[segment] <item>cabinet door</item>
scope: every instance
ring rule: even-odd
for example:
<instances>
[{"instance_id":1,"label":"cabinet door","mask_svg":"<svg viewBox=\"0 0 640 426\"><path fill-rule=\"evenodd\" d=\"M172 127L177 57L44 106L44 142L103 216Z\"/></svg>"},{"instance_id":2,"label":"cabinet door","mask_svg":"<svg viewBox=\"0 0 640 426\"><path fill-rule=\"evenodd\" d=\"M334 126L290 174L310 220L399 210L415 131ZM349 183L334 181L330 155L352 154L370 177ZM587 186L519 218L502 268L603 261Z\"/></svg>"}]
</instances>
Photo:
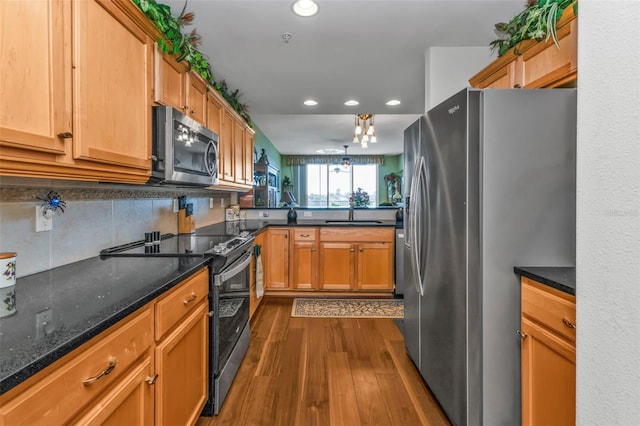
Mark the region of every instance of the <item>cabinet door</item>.
<instances>
[{"instance_id":1,"label":"cabinet door","mask_svg":"<svg viewBox=\"0 0 640 426\"><path fill-rule=\"evenodd\" d=\"M185 91L186 87L185 79L188 71L184 63L177 62L173 56L161 52L157 49L154 49L155 63L154 101L160 104L173 107L181 111L184 110L186 95Z\"/></svg>"},{"instance_id":2,"label":"cabinet door","mask_svg":"<svg viewBox=\"0 0 640 426\"><path fill-rule=\"evenodd\" d=\"M57 136L64 132L71 132L71 107L70 64L65 60L66 46L63 26L68 5L61 1L41 1L0 1L0 22L2 27L0 41L0 125L0 145L59 154L64 154L66 150L65 140Z\"/></svg>"},{"instance_id":3,"label":"cabinet door","mask_svg":"<svg viewBox=\"0 0 640 426\"><path fill-rule=\"evenodd\" d=\"M232 115L225 109L222 114L222 126L219 144L219 153L220 157L219 166L219 179L229 182L234 182L234 156L233 145L234 119Z\"/></svg>"},{"instance_id":4,"label":"cabinet door","mask_svg":"<svg viewBox=\"0 0 640 426\"><path fill-rule=\"evenodd\" d=\"M254 140L254 136L251 130L245 129L244 136L244 149L243 154L244 160L243 164L244 174L244 183L248 185L253 185L253 160Z\"/></svg>"},{"instance_id":5,"label":"cabinet door","mask_svg":"<svg viewBox=\"0 0 640 426\"><path fill-rule=\"evenodd\" d=\"M208 397L208 317L208 302L205 300L166 338L156 347L156 370L158 374L156 384L155 425L180 425L195 424Z\"/></svg>"},{"instance_id":6,"label":"cabinet door","mask_svg":"<svg viewBox=\"0 0 640 426\"><path fill-rule=\"evenodd\" d=\"M325 290L351 290L355 288L355 244L344 242L320 242L319 279L319 288Z\"/></svg>"},{"instance_id":7,"label":"cabinet door","mask_svg":"<svg viewBox=\"0 0 640 426\"><path fill-rule=\"evenodd\" d=\"M362 290L384 290L388 291L393 290L393 245L390 243L359 243L357 257L357 289Z\"/></svg>"},{"instance_id":8,"label":"cabinet door","mask_svg":"<svg viewBox=\"0 0 640 426\"><path fill-rule=\"evenodd\" d=\"M317 243L313 241L294 241L293 246L291 273L292 289L304 289L313 290L317 289L318 255L316 248Z\"/></svg>"},{"instance_id":9,"label":"cabinet door","mask_svg":"<svg viewBox=\"0 0 640 426\"><path fill-rule=\"evenodd\" d=\"M233 134L234 146L234 180L236 183L245 184L245 174L246 172L244 162L244 145L245 131L244 127L241 123L234 119L234 130Z\"/></svg>"},{"instance_id":10,"label":"cabinet door","mask_svg":"<svg viewBox=\"0 0 640 426\"><path fill-rule=\"evenodd\" d=\"M125 15L121 10L108 0L74 0L73 5L74 32L73 36L74 145L74 158L142 169L148 175L151 169L150 157L151 151L151 120L153 61L154 44L152 40Z\"/></svg>"},{"instance_id":11,"label":"cabinet door","mask_svg":"<svg viewBox=\"0 0 640 426\"><path fill-rule=\"evenodd\" d=\"M223 107L219 100L209 91L207 98L207 114L206 127L215 133L220 137L221 132L222 120L222 115Z\"/></svg>"},{"instance_id":12,"label":"cabinet door","mask_svg":"<svg viewBox=\"0 0 640 426\"><path fill-rule=\"evenodd\" d=\"M522 318L522 332L527 336L522 339L522 422L523 426L546 425L575 425L575 365L576 359L575 346L556 334L526 318Z\"/></svg>"},{"instance_id":13,"label":"cabinet door","mask_svg":"<svg viewBox=\"0 0 640 426\"><path fill-rule=\"evenodd\" d=\"M110 391L92 404L93 408L73 422L71 424L116 426L128 424L143 425L153 425L154 392L151 383L154 375L151 355L148 355L139 362L137 366Z\"/></svg>"},{"instance_id":14,"label":"cabinet door","mask_svg":"<svg viewBox=\"0 0 640 426\"><path fill-rule=\"evenodd\" d=\"M289 289L289 230L280 228L267 229L267 237L266 250L263 248L262 255L266 254L265 283L265 287L269 289Z\"/></svg>"},{"instance_id":15,"label":"cabinet door","mask_svg":"<svg viewBox=\"0 0 640 426\"><path fill-rule=\"evenodd\" d=\"M203 79L196 74L190 72L187 75L187 84L186 89L187 99L186 105L187 107L186 114L196 121L206 126L206 121L207 117L206 113L207 99L207 86Z\"/></svg>"}]
</instances>

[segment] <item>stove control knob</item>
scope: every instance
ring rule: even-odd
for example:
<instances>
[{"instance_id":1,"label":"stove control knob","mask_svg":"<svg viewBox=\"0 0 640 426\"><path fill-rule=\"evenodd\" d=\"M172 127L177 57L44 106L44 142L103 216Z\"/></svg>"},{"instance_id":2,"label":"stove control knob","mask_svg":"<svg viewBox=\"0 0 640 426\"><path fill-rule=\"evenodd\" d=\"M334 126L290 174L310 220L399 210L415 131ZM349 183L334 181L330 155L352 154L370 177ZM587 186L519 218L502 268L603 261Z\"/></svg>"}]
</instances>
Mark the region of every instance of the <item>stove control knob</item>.
<instances>
[{"instance_id":1,"label":"stove control knob","mask_svg":"<svg viewBox=\"0 0 640 426\"><path fill-rule=\"evenodd\" d=\"M220 253L223 252L226 247L224 244L218 244L213 247L213 251L216 253Z\"/></svg>"}]
</instances>

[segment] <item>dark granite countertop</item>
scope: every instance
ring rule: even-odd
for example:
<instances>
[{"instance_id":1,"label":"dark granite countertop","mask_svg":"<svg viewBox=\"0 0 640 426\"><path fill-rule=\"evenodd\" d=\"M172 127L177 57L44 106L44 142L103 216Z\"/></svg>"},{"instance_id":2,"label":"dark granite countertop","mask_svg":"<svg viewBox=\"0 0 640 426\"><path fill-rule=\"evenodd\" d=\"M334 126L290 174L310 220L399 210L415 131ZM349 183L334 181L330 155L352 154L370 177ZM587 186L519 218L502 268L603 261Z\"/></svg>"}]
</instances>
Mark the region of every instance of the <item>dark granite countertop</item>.
<instances>
[{"instance_id":1,"label":"dark granite countertop","mask_svg":"<svg viewBox=\"0 0 640 426\"><path fill-rule=\"evenodd\" d=\"M16 286L17 313L0 319L0 394L4 393L124 318L205 266L211 259L195 257L176 258L128 257L101 258L95 257L18 279ZM268 219L223 222L198 229L194 235L237 235L243 231L256 233L268 226L340 226L327 224L325 220L300 220L295 224L288 223L286 219ZM387 220L380 223L357 223L342 226L396 227L396 221ZM36 315L45 311L50 312L50 319L45 326L36 330Z\"/></svg>"},{"instance_id":2,"label":"dark granite countertop","mask_svg":"<svg viewBox=\"0 0 640 426\"><path fill-rule=\"evenodd\" d=\"M255 233L269 226L303 227L307 226L316 227L320 226L345 227L396 227L396 220L381 220L376 223L372 221L335 222L329 223L324 219L312 219L306 220L298 219L296 223L288 223L286 219L275 219L263 218L265 219L233 221L220 223L197 229L195 235L219 235L220 232L230 235L236 235L243 231Z\"/></svg>"},{"instance_id":3,"label":"dark granite countertop","mask_svg":"<svg viewBox=\"0 0 640 426\"><path fill-rule=\"evenodd\" d=\"M141 307L205 266L210 259L204 258L110 258L103 260L95 257L18 279L16 285L17 313L0 319L0 394L4 393ZM50 319L45 326L36 327L36 315L44 311L49 312Z\"/></svg>"},{"instance_id":4,"label":"dark granite countertop","mask_svg":"<svg viewBox=\"0 0 640 426\"><path fill-rule=\"evenodd\" d=\"M572 295L576 295L576 282L575 267L514 267L514 273L527 277L556 289Z\"/></svg>"}]
</instances>

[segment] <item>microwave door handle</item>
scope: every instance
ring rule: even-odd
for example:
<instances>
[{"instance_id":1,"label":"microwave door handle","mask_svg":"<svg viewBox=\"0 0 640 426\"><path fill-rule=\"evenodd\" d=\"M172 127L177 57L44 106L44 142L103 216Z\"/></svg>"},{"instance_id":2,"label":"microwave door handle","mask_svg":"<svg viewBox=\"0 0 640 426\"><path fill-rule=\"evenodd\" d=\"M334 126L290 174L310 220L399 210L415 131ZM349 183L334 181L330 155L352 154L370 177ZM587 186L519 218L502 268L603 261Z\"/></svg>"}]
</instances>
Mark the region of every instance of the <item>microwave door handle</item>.
<instances>
[{"instance_id":1,"label":"microwave door handle","mask_svg":"<svg viewBox=\"0 0 640 426\"><path fill-rule=\"evenodd\" d=\"M214 276L214 286L220 287L225 281L239 273L249 265L251 261L251 251L246 251L243 255L230 269L226 270L221 273Z\"/></svg>"},{"instance_id":2,"label":"microwave door handle","mask_svg":"<svg viewBox=\"0 0 640 426\"><path fill-rule=\"evenodd\" d=\"M205 167L209 175L210 176L214 176L216 173L218 158L218 154L217 149L215 143L211 140L209 140L206 147L205 152L204 161ZM209 161L209 157L212 150L214 154L214 160L210 167Z\"/></svg>"}]
</instances>

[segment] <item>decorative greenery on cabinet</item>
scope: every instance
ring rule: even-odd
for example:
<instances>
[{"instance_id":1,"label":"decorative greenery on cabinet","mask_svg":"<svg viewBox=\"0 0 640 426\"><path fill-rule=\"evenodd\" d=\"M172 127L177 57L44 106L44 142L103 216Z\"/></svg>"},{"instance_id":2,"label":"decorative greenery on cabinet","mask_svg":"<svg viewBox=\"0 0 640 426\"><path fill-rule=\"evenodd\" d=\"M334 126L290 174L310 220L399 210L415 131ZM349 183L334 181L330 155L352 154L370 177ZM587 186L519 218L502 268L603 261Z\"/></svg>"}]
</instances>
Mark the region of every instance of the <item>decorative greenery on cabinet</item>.
<instances>
[{"instance_id":1,"label":"decorative greenery on cabinet","mask_svg":"<svg viewBox=\"0 0 640 426\"><path fill-rule=\"evenodd\" d=\"M159 37L157 46L165 53L176 55L177 62L186 61L194 72L198 73L202 78L214 87L241 116L252 127L251 119L248 112L248 105L241 103L239 99L242 94L238 89L231 91L225 80L216 81L214 77L210 63L206 56L198 50L202 39L195 29L188 33L182 31L183 27L192 23L194 16L193 12L186 12L187 1L179 16L173 16L169 6L152 0L132 0L135 5L149 18L166 39Z\"/></svg>"},{"instance_id":2,"label":"decorative greenery on cabinet","mask_svg":"<svg viewBox=\"0 0 640 426\"><path fill-rule=\"evenodd\" d=\"M507 23L499 23L495 24L496 33L500 38L495 40L490 43L492 50L498 49L498 56L502 56L515 46L514 53L519 55L518 46L522 41L533 39L540 41L552 38L555 44L559 47L556 35L556 24L565 9L572 5L574 13L577 15L577 0L528 0L526 9L516 15Z\"/></svg>"}]
</instances>

